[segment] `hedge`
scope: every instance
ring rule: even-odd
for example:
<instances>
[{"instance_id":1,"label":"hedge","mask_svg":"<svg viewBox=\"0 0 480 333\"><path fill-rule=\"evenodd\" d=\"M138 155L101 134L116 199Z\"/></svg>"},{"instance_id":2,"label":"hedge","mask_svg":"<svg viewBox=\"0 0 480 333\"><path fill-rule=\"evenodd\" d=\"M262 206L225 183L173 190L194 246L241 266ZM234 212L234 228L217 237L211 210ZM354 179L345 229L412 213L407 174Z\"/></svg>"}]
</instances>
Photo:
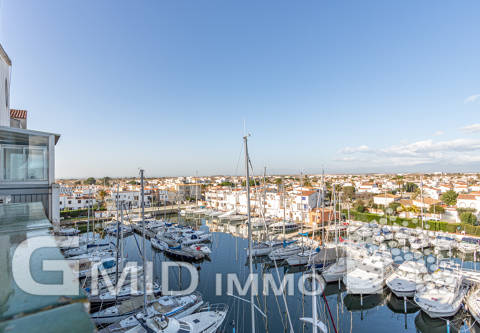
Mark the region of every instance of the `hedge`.
<instances>
[{"instance_id":1,"label":"hedge","mask_svg":"<svg viewBox=\"0 0 480 333\"><path fill-rule=\"evenodd\" d=\"M370 213L362 213L354 211L350 211L350 217L355 220L369 223L370 222L375 222L380 224L397 225L410 228L414 228L421 227L421 221L416 219L404 218L393 216L385 217L381 215ZM433 221L429 220L424 222L424 228L433 231L443 231L451 233L455 233L460 230L464 230L466 234L480 236L480 226L475 226L467 224L463 224L451 223L443 221ZM344 210L344 215L348 212Z\"/></svg>"}]
</instances>

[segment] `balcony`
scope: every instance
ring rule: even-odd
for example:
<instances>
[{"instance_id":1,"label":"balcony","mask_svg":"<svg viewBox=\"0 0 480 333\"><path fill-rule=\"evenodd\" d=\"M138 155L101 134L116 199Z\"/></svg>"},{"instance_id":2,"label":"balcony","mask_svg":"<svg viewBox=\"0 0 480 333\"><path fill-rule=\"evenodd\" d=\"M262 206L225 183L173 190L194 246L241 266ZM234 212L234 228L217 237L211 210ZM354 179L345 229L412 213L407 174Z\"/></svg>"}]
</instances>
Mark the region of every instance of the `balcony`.
<instances>
[{"instance_id":1,"label":"balcony","mask_svg":"<svg viewBox=\"0 0 480 333\"><path fill-rule=\"evenodd\" d=\"M55 145L59 139L59 135L49 133L9 127L0 127L0 204L15 203L41 202L44 208L46 214L50 220L55 219L54 212L59 209L55 207L57 200L52 200L52 195L55 195L54 182L54 166Z\"/></svg>"}]
</instances>

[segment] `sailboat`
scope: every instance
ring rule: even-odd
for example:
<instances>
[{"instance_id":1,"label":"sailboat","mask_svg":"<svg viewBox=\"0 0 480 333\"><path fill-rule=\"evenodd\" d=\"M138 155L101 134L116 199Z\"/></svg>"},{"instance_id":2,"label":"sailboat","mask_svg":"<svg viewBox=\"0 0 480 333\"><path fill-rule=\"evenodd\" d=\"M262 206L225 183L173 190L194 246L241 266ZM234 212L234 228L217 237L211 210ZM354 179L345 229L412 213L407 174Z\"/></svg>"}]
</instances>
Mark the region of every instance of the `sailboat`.
<instances>
[{"instance_id":1,"label":"sailboat","mask_svg":"<svg viewBox=\"0 0 480 333\"><path fill-rule=\"evenodd\" d=\"M123 332L139 324L140 324L135 315L140 312L143 302L143 296L138 296L119 303L113 306L101 310L90 315L97 325L111 324L100 332ZM149 302L147 308L147 312L149 316L153 316L162 315L175 318L181 318L191 314L200 308L204 304L201 293L196 293L186 296L163 296L156 299L149 295Z\"/></svg>"},{"instance_id":2,"label":"sailboat","mask_svg":"<svg viewBox=\"0 0 480 333\"><path fill-rule=\"evenodd\" d=\"M143 320L140 317L141 323L126 332L130 333L209 333L213 333L218 331L222 325L228 312L228 306L225 304L215 304L206 306L195 313L179 319L171 318L164 316L156 316Z\"/></svg>"}]
</instances>

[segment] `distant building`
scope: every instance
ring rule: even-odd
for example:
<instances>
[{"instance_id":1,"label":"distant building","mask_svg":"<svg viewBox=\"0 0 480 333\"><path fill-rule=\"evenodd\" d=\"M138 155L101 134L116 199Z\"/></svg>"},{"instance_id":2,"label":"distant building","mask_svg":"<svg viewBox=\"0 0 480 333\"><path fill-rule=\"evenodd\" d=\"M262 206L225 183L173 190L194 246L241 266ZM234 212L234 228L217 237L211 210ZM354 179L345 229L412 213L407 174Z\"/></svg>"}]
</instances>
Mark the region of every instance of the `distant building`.
<instances>
[{"instance_id":1,"label":"distant building","mask_svg":"<svg viewBox=\"0 0 480 333\"><path fill-rule=\"evenodd\" d=\"M373 199L375 204L383 206L388 206L389 204L399 200L400 198L399 196L393 195L389 193L385 193L387 194L382 194L374 196Z\"/></svg>"},{"instance_id":2,"label":"distant building","mask_svg":"<svg viewBox=\"0 0 480 333\"><path fill-rule=\"evenodd\" d=\"M475 209L476 213L480 212L480 193L478 192L473 192L469 194L459 194L457 198L457 208L468 208Z\"/></svg>"},{"instance_id":3,"label":"distant building","mask_svg":"<svg viewBox=\"0 0 480 333\"><path fill-rule=\"evenodd\" d=\"M313 208L309 213L309 224L313 226L316 224L318 228L319 227L323 225L326 226L331 222L335 220L339 221L341 217L340 211L335 213L334 212L332 208Z\"/></svg>"},{"instance_id":4,"label":"distant building","mask_svg":"<svg viewBox=\"0 0 480 333\"><path fill-rule=\"evenodd\" d=\"M200 201L201 197L202 184L192 183L189 183L185 184L176 184L175 187L178 196L178 200L199 199Z\"/></svg>"}]
</instances>

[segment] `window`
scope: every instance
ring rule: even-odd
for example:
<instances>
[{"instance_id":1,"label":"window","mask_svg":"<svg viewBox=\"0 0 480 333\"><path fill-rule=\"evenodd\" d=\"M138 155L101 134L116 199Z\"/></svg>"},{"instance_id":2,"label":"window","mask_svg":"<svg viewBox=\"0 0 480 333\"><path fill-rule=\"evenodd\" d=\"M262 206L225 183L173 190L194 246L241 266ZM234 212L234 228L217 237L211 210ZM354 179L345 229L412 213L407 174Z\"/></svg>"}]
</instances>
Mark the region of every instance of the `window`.
<instances>
[{"instance_id":1,"label":"window","mask_svg":"<svg viewBox=\"0 0 480 333\"><path fill-rule=\"evenodd\" d=\"M9 97L8 82L6 78L5 81L5 95L6 107L9 108Z\"/></svg>"},{"instance_id":2,"label":"window","mask_svg":"<svg viewBox=\"0 0 480 333\"><path fill-rule=\"evenodd\" d=\"M48 170L47 147L36 147L16 145L0 145L1 159L2 161L0 167L2 171L0 175L0 180L9 181L44 181L48 180Z\"/></svg>"},{"instance_id":3,"label":"window","mask_svg":"<svg viewBox=\"0 0 480 333\"><path fill-rule=\"evenodd\" d=\"M71 205L72 201L70 200L69 199L68 204Z\"/></svg>"},{"instance_id":4,"label":"window","mask_svg":"<svg viewBox=\"0 0 480 333\"><path fill-rule=\"evenodd\" d=\"M81 200L76 201L79 203L77 204L81 204Z\"/></svg>"}]
</instances>

